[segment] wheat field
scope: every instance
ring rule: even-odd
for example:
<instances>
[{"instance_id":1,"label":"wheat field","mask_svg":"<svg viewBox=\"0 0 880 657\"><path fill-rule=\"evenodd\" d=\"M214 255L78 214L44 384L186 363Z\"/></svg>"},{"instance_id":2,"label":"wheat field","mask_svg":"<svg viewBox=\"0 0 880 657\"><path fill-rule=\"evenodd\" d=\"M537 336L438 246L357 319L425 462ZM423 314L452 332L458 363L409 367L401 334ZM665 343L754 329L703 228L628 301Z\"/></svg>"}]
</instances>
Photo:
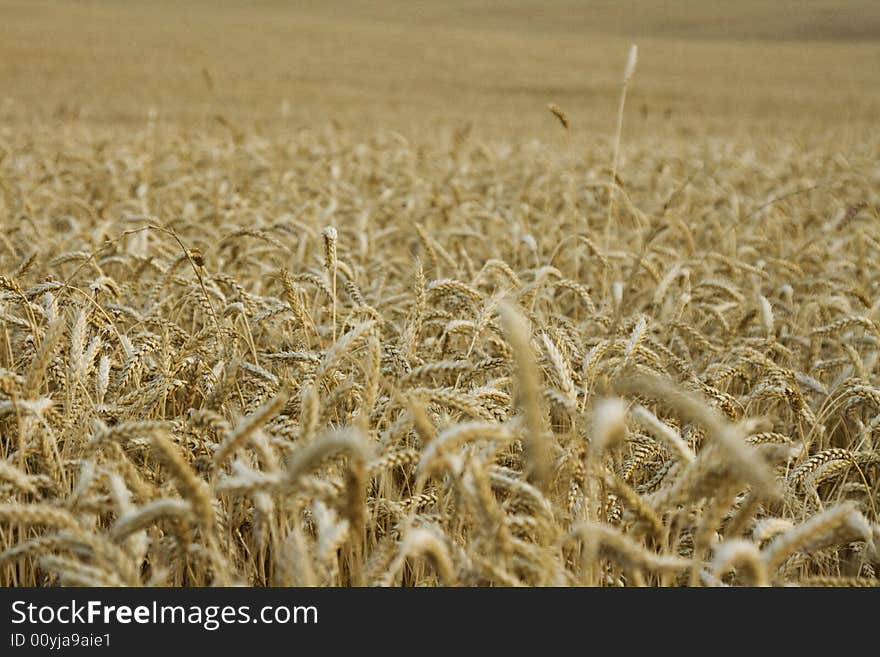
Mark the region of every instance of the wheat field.
<instances>
[{"instance_id":1,"label":"wheat field","mask_svg":"<svg viewBox=\"0 0 880 657\"><path fill-rule=\"evenodd\" d=\"M355 3L166 3L2 2L0 135L0 586L877 586L880 563L880 153L880 13L870 2L803 2L796 18L776 6L746 1L720 24L724 3L462 3L383 2L380 16Z\"/></svg>"}]
</instances>

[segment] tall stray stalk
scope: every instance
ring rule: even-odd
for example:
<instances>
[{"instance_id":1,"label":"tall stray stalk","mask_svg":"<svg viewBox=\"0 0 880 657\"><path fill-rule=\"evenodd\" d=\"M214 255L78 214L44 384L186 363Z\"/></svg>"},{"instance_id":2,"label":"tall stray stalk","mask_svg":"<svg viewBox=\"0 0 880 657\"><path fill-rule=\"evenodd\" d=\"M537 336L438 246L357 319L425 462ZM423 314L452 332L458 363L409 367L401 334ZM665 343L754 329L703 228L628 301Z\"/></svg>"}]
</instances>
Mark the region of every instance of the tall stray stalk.
<instances>
[{"instance_id":1,"label":"tall stray stalk","mask_svg":"<svg viewBox=\"0 0 880 657\"><path fill-rule=\"evenodd\" d=\"M605 234L606 248L609 244L610 236L610 229L612 221L615 194L617 186L617 173L625 103L628 85L635 71L638 58L638 49L636 45L631 45L624 73L617 118L617 127L616 131L609 194L609 203Z\"/></svg>"}]
</instances>

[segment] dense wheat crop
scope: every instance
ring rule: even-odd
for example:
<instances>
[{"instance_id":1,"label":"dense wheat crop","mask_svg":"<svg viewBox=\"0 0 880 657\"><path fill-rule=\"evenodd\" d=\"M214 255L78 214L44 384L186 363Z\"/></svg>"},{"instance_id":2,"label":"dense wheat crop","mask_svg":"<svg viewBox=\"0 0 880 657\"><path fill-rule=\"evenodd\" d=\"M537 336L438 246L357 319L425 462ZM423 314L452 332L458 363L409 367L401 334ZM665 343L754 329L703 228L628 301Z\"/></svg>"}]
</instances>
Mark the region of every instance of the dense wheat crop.
<instances>
[{"instance_id":1,"label":"dense wheat crop","mask_svg":"<svg viewBox=\"0 0 880 657\"><path fill-rule=\"evenodd\" d=\"M0 585L598 585L875 585L880 564L880 139L870 127L840 135L808 126L773 136L662 134L614 143L614 133L583 148L562 106L551 109L564 126L554 126L545 104L535 107L554 129L542 140L477 138L465 128L412 135L325 122L278 134L225 118L213 129L187 129L155 121L97 126L64 117L0 134L0 486Z\"/></svg>"}]
</instances>

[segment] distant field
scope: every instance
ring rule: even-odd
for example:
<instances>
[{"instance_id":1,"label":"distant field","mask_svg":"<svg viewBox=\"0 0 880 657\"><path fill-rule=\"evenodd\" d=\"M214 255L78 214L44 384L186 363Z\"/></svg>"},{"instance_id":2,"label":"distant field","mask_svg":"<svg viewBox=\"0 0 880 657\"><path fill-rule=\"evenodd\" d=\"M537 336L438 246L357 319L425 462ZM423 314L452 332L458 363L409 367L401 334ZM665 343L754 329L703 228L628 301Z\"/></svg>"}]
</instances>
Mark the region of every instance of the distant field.
<instances>
[{"instance_id":1,"label":"distant field","mask_svg":"<svg viewBox=\"0 0 880 657\"><path fill-rule=\"evenodd\" d=\"M638 41L642 55L628 110L633 129L661 135L672 126L727 131L744 127L773 130L814 120L863 123L880 113L880 5L873 2L661 2L458 2L187 2L0 2L0 99L3 116L75 114L92 121L141 122L151 106L165 119L193 124L219 113L272 128L336 119L348 124L383 126L415 132L426 125L451 127L470 120L483 134L545 136L552 126L542 110L548 101L559 102L583 132L608 131L613 122L617 83L628 44Z\"/></svg>"}]
</instances>

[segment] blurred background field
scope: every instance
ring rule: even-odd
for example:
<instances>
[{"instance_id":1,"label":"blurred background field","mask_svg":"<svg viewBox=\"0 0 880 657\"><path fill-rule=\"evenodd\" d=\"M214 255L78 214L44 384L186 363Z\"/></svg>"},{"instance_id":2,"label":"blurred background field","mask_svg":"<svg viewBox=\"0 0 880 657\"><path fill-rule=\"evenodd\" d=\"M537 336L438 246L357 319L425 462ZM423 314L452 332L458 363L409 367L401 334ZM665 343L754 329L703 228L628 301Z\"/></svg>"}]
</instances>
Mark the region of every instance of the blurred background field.
<instances>
[{"instance_id":1,"label":"blurred background field","mask_svg":"<svg viewBox=\"0 0 880 657\"><path fill-rule=\"evenodd\" d=\"M544 139L559 137L545 104L556 101L571 118L578 139L612 132L621 72L629 43L639 43L641 58L627 107L627 133L655 135L742 131L770 134L811 126L854 129L869 127L880 112L880 2L807 0L725 2L721 0L525 1L318 1L298 2L262 1L79 0L68 2L2 0L0 6L0 115L7 126L48 118L81 120L93 125L141 124L151 107L157 110L160 121L189 126L215 122L215 115L270 131L336 121L347 126L388 128L415 135L427 127L454 129L471 122L476 135Z\"/></svg>"}]
</instances>

